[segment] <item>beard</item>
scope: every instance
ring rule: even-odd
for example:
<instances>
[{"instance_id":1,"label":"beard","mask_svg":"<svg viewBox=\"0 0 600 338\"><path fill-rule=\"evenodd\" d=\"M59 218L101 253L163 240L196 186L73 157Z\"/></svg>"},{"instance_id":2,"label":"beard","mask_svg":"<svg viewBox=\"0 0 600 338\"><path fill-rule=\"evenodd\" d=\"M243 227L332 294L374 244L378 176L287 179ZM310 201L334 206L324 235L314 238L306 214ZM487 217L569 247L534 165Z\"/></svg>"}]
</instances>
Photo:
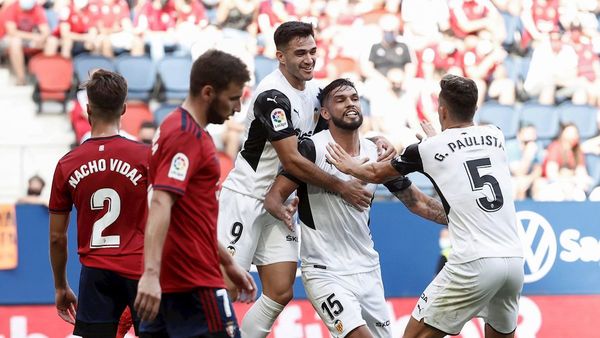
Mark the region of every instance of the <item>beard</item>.
<instances>
[{"instance_id":1,"label":"beard","mask_svg":"<svg viewBox=\"0 0 600 338\"><path fill-rule=\"evenodd\" d=\"M219 112L219 108L218 99L214 99L210 104L207 111L207 122L213 124L223 124L227 118L227 117L224 118Z\"/></svg>"},{"instance_id":2,"label":"beard","mask_svg":"<svg viewBox=\"0 0 600 338\"><path fill-rule=\"evenodd\" d=\"M363 121L363 116L364 115L360 114L358 119L351 122L348 122L344 121L343 117L338 119L332 115L331 120L335 126L341 129L352 131L356 130L362 125Z\"/></svg>"}]
</instances>

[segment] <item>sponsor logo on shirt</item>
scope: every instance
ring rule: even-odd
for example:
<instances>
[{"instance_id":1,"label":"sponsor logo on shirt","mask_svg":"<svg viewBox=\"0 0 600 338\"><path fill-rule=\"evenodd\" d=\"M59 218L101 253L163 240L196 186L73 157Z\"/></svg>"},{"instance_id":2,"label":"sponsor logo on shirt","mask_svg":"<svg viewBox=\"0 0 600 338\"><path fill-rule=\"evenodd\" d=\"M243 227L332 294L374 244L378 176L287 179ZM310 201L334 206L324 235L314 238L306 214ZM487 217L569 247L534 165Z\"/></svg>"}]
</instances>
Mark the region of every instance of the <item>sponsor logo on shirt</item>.
<instances>
[{"instance_id":1,"label":"sponsor logo on shirt","mask_svg":"<svg viewBox=\"0 0 600 338\"><path fill-rule=\"evenodd\" d=\"M288 128L288 124L287 119L285 113L282 109L278 108L277 108L272 111L270 115L274 130L277 131L284 130L282 129Z\"/></svg>"},{"instance_id":2,"label":"sponsor logo on shirt","mask_svg":"<svg viewBox=\"0 0 600 338\"><path fill-rule=\"evenodd\" d=\"M171 164L171 166L168 173L168 177L181 181L184 181L189 167L189 162L188 158L185 154L181 153L174 154Z\"/></svg>"}]
</instances>

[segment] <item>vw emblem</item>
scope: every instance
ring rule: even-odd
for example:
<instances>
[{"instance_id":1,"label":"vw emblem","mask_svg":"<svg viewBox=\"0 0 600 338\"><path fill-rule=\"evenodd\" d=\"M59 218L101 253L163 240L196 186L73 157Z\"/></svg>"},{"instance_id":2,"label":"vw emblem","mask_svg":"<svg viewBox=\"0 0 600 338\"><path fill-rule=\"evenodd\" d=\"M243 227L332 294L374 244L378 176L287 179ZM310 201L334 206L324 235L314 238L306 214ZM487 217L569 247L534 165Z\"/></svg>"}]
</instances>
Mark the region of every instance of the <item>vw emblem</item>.
<instances>
[{"instance_id":1,"label":"vw emblem","mask_svg":"<svg viewBox=\"0 0 600 338\"><path fill-rule=\"evenodd\" d=\"M525 262L526 267L525 271L524 282L529 283L537 281L543 278L551 269L554 263L557 252L557 242L555 234L549 222L543 216L531 211L520 211L516 213L519 224L518 231L523 245Z\"/></svg>"}]
</instances>

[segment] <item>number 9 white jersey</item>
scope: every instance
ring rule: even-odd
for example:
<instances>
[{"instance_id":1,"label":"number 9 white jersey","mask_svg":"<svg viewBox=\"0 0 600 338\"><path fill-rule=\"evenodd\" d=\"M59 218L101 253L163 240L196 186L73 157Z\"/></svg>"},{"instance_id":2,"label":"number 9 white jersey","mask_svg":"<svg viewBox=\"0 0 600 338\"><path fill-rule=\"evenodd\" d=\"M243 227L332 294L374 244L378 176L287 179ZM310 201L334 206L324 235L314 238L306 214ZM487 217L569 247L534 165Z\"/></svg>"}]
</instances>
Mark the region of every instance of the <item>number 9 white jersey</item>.
<instances>
[{"instance_id":1,"label":"number 9 white jersey","mask_svg":"<svg viewBox=\"0 0 600 338\"><path fill-rule=\"evenodd\" d=\"M512 184L505 148L505 141L502 133L496 126L470 126L472 127L447 129L440 134L406 148L403 154L392 160L392 165L403 175L417 170L430 178L441 198L448 217L452 244L452 252L449 258L450 263L462 263L485 257L523 257L522 248L517 229Z\"/></svg>"}]
</instances>

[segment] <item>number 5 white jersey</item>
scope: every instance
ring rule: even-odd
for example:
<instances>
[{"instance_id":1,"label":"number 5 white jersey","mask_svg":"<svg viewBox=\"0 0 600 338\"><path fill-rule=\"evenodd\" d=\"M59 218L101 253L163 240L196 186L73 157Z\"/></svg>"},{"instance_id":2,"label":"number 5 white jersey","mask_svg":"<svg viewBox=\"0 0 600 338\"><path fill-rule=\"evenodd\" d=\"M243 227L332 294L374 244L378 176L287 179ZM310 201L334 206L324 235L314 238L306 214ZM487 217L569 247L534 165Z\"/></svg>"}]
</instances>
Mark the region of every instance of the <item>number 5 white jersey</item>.
<instances>
[{"instance_id":1,"label":"number 5 white jersey","mask_svg":"<svg viewBox=\"0 0 600 338\"><path fill-rule=\"evenodd\" d=\"M496 126L470 126L472 127L447 129L440 134L406 148L403 154L392 160L392 165L403 175L417 170L430 178L441 198L448 217L452 244L452 252L449 258L450 263L462 263L485 257L523 257L522 248L517 229L515 209L512 194L512 183L505 148L505 141L502 133Z\"/></svg>"}]
</instances>

